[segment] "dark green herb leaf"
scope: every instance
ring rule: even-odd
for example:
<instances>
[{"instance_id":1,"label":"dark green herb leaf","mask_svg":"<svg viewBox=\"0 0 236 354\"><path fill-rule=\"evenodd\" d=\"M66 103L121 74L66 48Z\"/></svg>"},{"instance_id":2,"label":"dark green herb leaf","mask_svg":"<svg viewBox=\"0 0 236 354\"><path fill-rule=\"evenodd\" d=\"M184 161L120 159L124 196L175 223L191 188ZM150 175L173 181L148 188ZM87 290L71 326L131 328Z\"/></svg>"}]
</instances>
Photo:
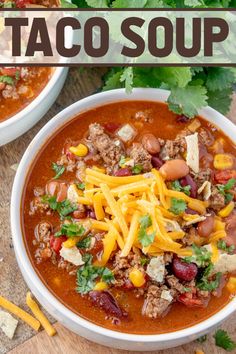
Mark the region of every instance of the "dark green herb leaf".
<instances>
[{"instance_id":1,"label":"dark green herb leaf","mask_svg":"<svg viewBox=\"0 0 236 354\"><path fill-rule=\"evenodd\" d=\"M132 169L132 173L137 175L141 173L143 170L143 166L141 165L135 165Z\"/></svg>"},{"instance_id":2,"label":"dark green herb leaf","mask_svg":"<svg viewBox=\"0 0 236 354\"><path fill-rule=\"evenodd\" d=\"M2 75L1 77L0 75L0 82L3 83L10 85L14 85L14 79L11 77L6 75Z\"/></svg>"},{"instance_id":3,"label":"dark green herb leaf","mask_svg":"<svg viewBox=\"0 0 236 354\"><path fill-rule=\"evenodd\" d=\"M60 237L58 236L64 235L70 237L82 236L84 234L85 230L85 229L82 225L73 223L69 223L71 224L64 224L61 226L61 230L59 232L55 233L55 237Z\"/></svg>"},{"instance_id":4,"label":"dark green herb leaf","mask_svg":"<svg viewBox=\"0 0 236 354\"><path fill-rule=\"evenodd\" d=\"M144 248L150 245L154 240L156 234L155 230L153 233L149 234L148 235L147 230L151 225L152 227L152 223L150 215L147 214L147 215L142 216L140 219L140 228L138 234L138 239Z\"/></svg>"},{"instance_id":5,"label":"dark green herb leaf","mask_svg":"<svg viewBox=\"0 0 236 354\"><path fill-rule=\"evenodd\" d=\"M57 163L52 163L52 168L56 174L53 178L53 179L57 179L64 173L65 169L65 167L61 165L55 164Z\"/></svg>"},{"instance_id":6,"label":"dark green herb leaf","mask_svg":"<svg viewBox=\"0 0 236 354\"><path fill-rule=\"evenodd\" d=\"M186 209L187 207L187 205L185 201L181 199L176 198L172 198L171 201L171 206L170 211L176 215L182 214Z\"/></svg>"},{"instance_id":7,"label":"dark green herb leaf","mask_svg":"<svg viewBox=\"0 0 236 354\"><path fill-rule=\"evenodd\" d=\"M76 183L76 187L81 190L84 190L85 188L85 183Z\"/></svg>"},{"instance_id":8,"label":"dark green herb leaf","mask_svg":"<svg viewBox=\"0 0 236 354\"><path fill-rule=\"evenodd\" d=\"M47 196L43 196L41 200L42 200L43 203L47 203L52 210L57 211L61 218L62 219L63 219L69 215L71 213L76 210L77 210L77 206L76 205L72 205L68 199L67 201L67 199L61 202L57 202L55 196L50 197L52 196L45 195Z\"/></svg>"},{"instance_id":9,"label":"dark green herb leaf","mask_svg":"<svg viewBox=\"0 0 236 354\"><path fill-rule=\"evenodd\" d=\"M189 196L190 194L191 186L189 185L185 186L181 186L180 182L177 180L176 180L172 182L171 185L171 189L181 192L182 192Z\"/></svg>"},{"instance_id":10,"label":"dark green herb leaf","mask_svg":"<svg viewBox=\"0 0 236 354\"><path fill-rule=\"evenodd\" d=\"M211 263L211 259L212 253L208 251L205 247L197 247L197 246L193 244L192 247L193 251L193 255L188 257L183 258L184 261L188 263L192 263L192 262L196 263L199 267L205 267Z\"/></svg>"},{"instance_id":11,"label":"dark green herb leaf","mask_svg":"<svg viewBox=\"0 0 236 354\"><path fill-rule=\"evenodd\" d=\"M144 266L148 264L149 263L149 259L145 257L142 257L140 260L141 265Z\"/></svg>"},{"instance_id":12,"label":"dark green herb leaf","mask_svg":"<svg viewBox=\"0 0 236 354\"><path fill-rule=\"evenodd\" d=\"M233 198L233 194L229 192L235 185L236 181L236 179L232 178L224 185L217 185L218 191L219 189L220 194L224 195L225 199L225 203L228 204Z\"/></svg>"},{"instance_id":13,"label":"dark green herb leaf","mask_svg":"<svg viewBox=\"0 0 236 354\"><path fill-rule=\"evenodd\" d=\"M76 244L77 247L82 249L86 249L90 248L92 239L89 235L88 237L87 237L80 241Z\"/></svg>"},{"instance_id":14,"label":"dark green herb leaf","mask_svg":"<svg viewBox=\"0 0 236 354\"><path fill-rule=\"evenodd\" d=\"M236 347L236 342L233 341L225 330L220 329L218 330L217 330L214 336L215 340L215 342L216 346L220 347L228 351L231 351L235 349Z\"/></svg>"},{"instance_id":15,"label":"dark green herb leaf","mask_svg":"<svg viewBox=\"0 0 236 354\"><path fill-rule=\"evenodd\" d=\"M222 273L219 272L215 275L213 280L209 280L209 277L211 272L214 266L211 262L205 269L201 278L198 282L197 280L197 287L201 290L208 291L210 292L218 288L219 286Z\"/></svg>"},{"instance_id":16,"label":"dark green herb leaf","mask_svg":"<svg viewBox=\"0 0 236 354\"><path fill-rule=\"evenodd\" d=\"M235 246L234 245L228 246L227 245L225 241L224 240L220 240L217 242L217 246L219 250L220 249L230 254L234 252L235 248Z\"/></svg>"}]
</instances>

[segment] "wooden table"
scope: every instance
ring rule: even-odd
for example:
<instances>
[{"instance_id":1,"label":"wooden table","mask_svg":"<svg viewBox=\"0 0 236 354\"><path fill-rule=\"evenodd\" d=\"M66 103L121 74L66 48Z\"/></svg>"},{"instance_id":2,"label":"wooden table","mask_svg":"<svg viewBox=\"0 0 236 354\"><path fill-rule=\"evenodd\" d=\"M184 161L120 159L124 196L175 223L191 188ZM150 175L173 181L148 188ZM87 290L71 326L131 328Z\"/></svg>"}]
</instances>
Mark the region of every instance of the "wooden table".
<instances>
[{"instance_id":1,"label":"wooden table","mask_svg":"<svg viewBox=\"0 0 236 354\"><path fill-rule=\"evenodd\" d=\"M67 106L76 101L97 91L101 84L101 76L105 70L95 69L80 71L77 69L71 69L65 87L56 102L50 110L40 122L28 132L13 142L5 146L0 148L0 294L6 297L21 307L27 309L25 305L25 297L27 289L20 272L15 259L11 239L11 234L9 222L9 210L11 189L15 172L10 166L19 162L29 143L44 124L58 112ZM49 353L62 354L89 353L106 354L119 354L121 351L103 347L90 342L70 332L57 323L56 327L59 334L53 338L49 338L44 331L36 334L25 324L20 321L15 335L12 341L7 338L1 331L0 334L0 354L9 352L12 354L45 354ZM213 338L210 335L208 339L203 345L195 342L175 349L162 351L163 354L173 354L194 353L195 349L200 349L204 350L206 354L215 353L224 353L224 351L215 347ZM236 340L236 318L231 318L223 326ZM232 108L229 116L236 124L236 103Z\"/></svg>"}]
</instances>

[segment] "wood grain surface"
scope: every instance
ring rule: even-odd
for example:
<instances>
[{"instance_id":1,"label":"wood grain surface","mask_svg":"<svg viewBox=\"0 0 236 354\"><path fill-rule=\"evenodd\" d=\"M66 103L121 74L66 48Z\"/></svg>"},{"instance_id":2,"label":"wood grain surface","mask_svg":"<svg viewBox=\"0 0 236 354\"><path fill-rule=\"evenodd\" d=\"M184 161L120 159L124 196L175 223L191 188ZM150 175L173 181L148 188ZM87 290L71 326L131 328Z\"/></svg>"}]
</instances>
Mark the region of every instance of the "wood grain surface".
<instances>
[{"instance_id":1,"label":"wood grain surface","mask_svg":"<svg viewBox=\"0 0 236 354\"><path fill-rule=\"evenodd\" d=\"M25 297L27 289L16 262L12 246L11 235L9 220L9 210L11 189L15 173L11 166L19 162L29 143L43 125L57 113L70 104L97 91L101 85L101 78L104 70L96 69L89 69L81 72L77 69L71 69L63 90L55 103L49 111L37 125L21 137L3 147L0 147L0 295L4 296L26 310ZM58 335L50 339L44 331L36 334L25 324L20 321L15 335L13 340L10 340L0 331L0 354L4 354L10 352L12 354L47 354L52 353L58 354L77 353L118 354L125 351L114 350L97 345L82 338L70 332L57 323ZM211 353L223 353L224 351L215 347L213 337L209 336L207 341L203 344L196 343L196 342L174 349L162 351L163 354L173 354L194 353L196 349L203 349L206 354ZM223 325L236 340L236 318L232 317ZM236 123L236 97L234 97L234 104L229 115L230 119Z\"/></svg>"}]
</instances>

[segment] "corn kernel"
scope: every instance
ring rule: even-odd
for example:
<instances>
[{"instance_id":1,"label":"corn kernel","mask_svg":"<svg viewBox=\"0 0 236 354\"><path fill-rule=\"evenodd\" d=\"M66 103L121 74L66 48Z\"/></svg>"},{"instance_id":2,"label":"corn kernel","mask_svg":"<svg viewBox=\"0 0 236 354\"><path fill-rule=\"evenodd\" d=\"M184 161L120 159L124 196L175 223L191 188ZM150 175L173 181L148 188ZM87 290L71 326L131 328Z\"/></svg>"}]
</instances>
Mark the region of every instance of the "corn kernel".
<instances>
[{"instance_id":1,"label":"corn kernel","mask_svg":"<svg viewBox=\"0 0 236 354\"><path fill-rule=\"evenodd\" d=\"M99 282L95 284L97 285L94 286L94 290L98 291L102 291L107 289L108 288L107 283L103 282Z\"/></svg>"},{"instance_id":2,"label":"corn kernel","mask_svg":"<svg viewBox=\"0 0 236 354\"><path fill-rule=\"evenodd\" d=\"M71 248L75 246L80 239L80 237L72 237L74 238L69 238L67 241L63 242L63 246L67 248Z\"/></svg>"},{"instance_id":3,"label":"corn kernel","mask_svg":"<svg viewBox=\"0 0 236 354\"><path fill-rule=\"evenodd\" d=\"M224 218L230 215L231 211L232 212L234 208L234 203L232 200L229 204L219 211L218 215L223 218Z\"/></svg>"},{"instance_id":4,"label":"corn kernel","mask_svg":"<svg viewBox=\"0 0 236 354\"><path fill-rule=\"evenodd\" d=\"M230 277L227 284L227 289L228 289L230 293L236 293L236 277Z\"/></svg>"},{"instance_id":5,"label":"corn kernel","mask_svg":"<svg viewBox=\"0 0 236 354\"><path fill-rule=\"evenodd\" d=\"M78 146L74 147L73 146L69 148L70 152L71 152L75 155L81 157L83 157L87 155L88 153L88 148L87 146L83 144L79 144Z\"/></svg>"},{"instance_id":6,"label":"corn kernel","mask_svg":"<svg viewBox=\"0 0 236 354\"><path fill-rule=\"evenodd\" d=\"M132 269L134 270L131 270L129 274L129 278L132 283L135 287L140 287L144 285L145 281L144 275L141 271L137 269Z\"/></svg>"},{"instance_id":7,"label":"corn kernel","mask_svg":"<svg viewBox=\"0 0 236 354\"><path fill-rule=\"evenodd\" d=\"M214 158L214 167L217 169L222 170L232 168L234 163L233 158L231 155L227 154L216 154Z\"/></svg>"},{"instance_id":8,"label":"corn kernel","mask_svg":"<svg viewBox=\"0 0 236 354\"><path fill-rule=\"evenodd\" d=\"M94 166L93 165L92 169L98 172L105 174L106 172L105 168Z\"/></svg>"}]
</instances>

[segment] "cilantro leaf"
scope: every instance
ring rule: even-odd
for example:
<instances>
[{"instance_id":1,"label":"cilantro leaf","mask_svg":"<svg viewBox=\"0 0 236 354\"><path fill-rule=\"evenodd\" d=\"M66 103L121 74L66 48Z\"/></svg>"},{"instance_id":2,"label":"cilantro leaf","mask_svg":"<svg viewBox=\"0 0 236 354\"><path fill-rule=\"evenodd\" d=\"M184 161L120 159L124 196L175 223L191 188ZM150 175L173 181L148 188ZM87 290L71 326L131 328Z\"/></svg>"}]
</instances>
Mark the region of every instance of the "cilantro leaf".
<instances>
[{"instance_id":1,"label":"cilantro leaf","mask_svg":"<svg viewBox=\"0 0 236 354\"><path fill-rule=\"evenodd\" d=\"M70 0L61 0L61 8L77 8L77 6L69 1Z\"/></svg>"},{"instance_id":2,"label":"cilantro leaf","mask_svg":"<svg viewBox=\"0 0 236 354\"><path fill-rule=\"evenodd\" d=\"M141 257L140 262L142 266L144 266L148 264L149 262L149 258L143 257Z\"/></svg>"},{"instance_id":3,"label":"cilantro leaf","mask_svg":"<svg viewBox=\"0 0 236 354\"><path fill-rule=\"evenodd\" d=\"M132 173L137 175L141 173L143 170L143 166L138 164L139 165L135 165L132 169Z\"/></svg>"},{"instance_id":4,"label":"cilantro leaf","mask_svg":"<svg viewBox=\"0 0 236 354\"><path fill-rule=\"evenodd\" d=\"M236 179L232 178L224 185L217 185L217 187L219 191L220 194L224 195L225 199L225 203L229 203L233 198L233 194L229 192L228 191L232 189L235 185L236 183Z\"/></svg>"},{"instance_id":5,"label":"cilantro leaf","mask_svg":"<svg viewBox=\"0 0 236 354\"><path fill-rule=\"evenodd\" d=\"M201 290L208 291L210 292L218 288L219 286L222 273L218 272L219 273L216 273L215 277L212 281L208 279L213 268L214 267L212 263L210 263L205 269L202 276L200 280L198 280L196 286Z\"/></svg>"},{"instance_id":6,"label":"cilantro leaf","mask_svg":"<svg viewBox=\"0 0 236 354\"><path fill-rule=\"evenodd\" d=\"M156 68L154 69L154 73L160 81L170 85L170 87L175 86L184 88L191 80L192 78L192 73L189 67L159 67L161 68Z\"/></svg>"},{"instance_id":7,"label":"cilantro leaf","mask_svg":"<svg viewBox=\"0 0 236 354\"><path fill-rule=\"evenodd\" d=\"M153 243L156 234L155 230L153 233L149 234L148 235L147 230L151 225L152 227L152 221L150 215L149 216L148 214L141 217L140 218L140 228L138 234L138 239L144 248L145 247L146 247Z\"/></svg>"},{"instance_id":8,"label":"cilantro leaf","mask_svg":"<svg viewBox=\"0 0 236 354\"><path fill-rule=\"evenodd\" d=\"M14 80L11 76L3 75L1 76L0 77L0 82L3 83L10 85L14 85Z\"/></svg>"},{"instance_id":9,"label":"cilantro leaf","mask_svg":"<svg viewBox=\"0 0 236 354\"><path fill-rule=\"evenodd\" d=\"M112 4L112 7L117 8L144 8L147 2L147 0L114 0Z\"/></svg>"},{"instance_id":10,"label":"cilantro leaf","mask_svg":"<svg viewBox=\"0 0 236 354\"><path fill-rule=\"evenodd\" d=\"M168 98L169 107L174 113L179 114L183 114L189 117L193 117L198 114L198 109L199 109L207 105L207 92L205 87L197 85L196 86L188 85L184 87L173 87L170 95Z\"/></svg>"},{"instance_id":11,"label":"cilantro leaf","mask_svg":"<svg viewBox=\"0 0 236 354\"><path fill-rule=\"evenodd\" d=\"M76 183L76 187L81 190L84 190L85 188L85 183Z\"/></svg>"},{"instance_id":12,"label":"cilantro leaf","mask_svg":"<svg viewBox=\"0 0 236 354\"><path fill-rule=\"evenodd\" d=\"M41 199L43 203L47 203L52 210L57 211L61 218L62 219L63 219L71 213L76 210L77 210L77 206L76 205L72 205L69 200L65 199L65 200L61 202L57 202L55 196L50 196L46 195L41 198Z\"/></svg>"},{"instance_id":13,"label":"cilantro leaf","mask_svg":"<svg viewBox=\"0 0 236 354\"><path fill-rule=\"evenodd\" d=\"M171 198L171 208L169 209L173 214L178 215L182 213L186 210L187 206L186 202L182 199L175 198Z\"/></svg>"},{"instance_id":14,"label":"cilantro leaf","mask_svg":"<svg viewBox=\"0 0 236 354\"><path fill-rule=\"evenodd\" d=\"M223 114L227 114L229 110L232 98L233 91L231 87L230 89L222 90L208 91L207 95L208 97L208 105L217 110Z\"/></svg>"},{"instance_id":15,"label":"cilantro leaf","mask_svg":"<svg viewBox=\"0 0 236 354\"><path fill-rule=\"evenodd\" d=\"M91 236L89 236L87 237L82 240L78 242L77 242L76 246L79 248L83 249L87 249L90 248L92 239Z\"/></svg>"},{"instance_id":16,"label":"cilantro leaf","mask_svg":"<svg viewBox=\"0 0 236 354\"><path fill-rule=\"evenodd\" d=\"M225 241L221 239L222 240L218 240L217 245L218 249L225 251L225 252L230 254L234 252L235 248L235 246L234 245L228 246L227 245Z\"/></svg>"},{"instance_id":17,"label":"cilantro leaf","mask_svg":"<svg viewBox=\"0 0 236 354\"><path fill-rule=\"evenodd\" d=\"M106 0L86 0L86 2L88 5L89 6L95 8L107 8L108 6L108 1Z\"/></svg>"},{"instance_id":18,"label":"cilantro leaf","mask_svg":"<svg viewBox=\"0 0 236 354\"><path fill-rule=\"evenodd\" d=\"M189 185L185 186L181 186L180 182L177 180L176 180L172 182L171 185L171 189L181 192L182 192L189 196L190 194L191 186Z\"/></svg>"},{"instance_id":19,"label":"cilantro leaf","mask_svg":"<svg viewBox=\"0 0 236 354\"><path fill-rule=\"evenodd\" d=\"M165 5L167 4L162 1L164 0L147 0L145 7L146 8L157 8L170 7L167 5Z\"/></svg>"},{"instance_id":20,"label":"cilantro leaf","mask_svg":"<svg viewBox=\"0 0 236 354\"><path fill-rule=\"evenodd\" d=\"M105 78L105 82L102 90L105 91L117 88L121 88L122 87L122 83L121 83L120 79L122 72L123 71L117 71L119 72L112 71L111 74L106 76Z\"/></svg>"},{"instance_id":21,"label":"cilantro leaf","mask_svg":"<svg viewBox=\"0 0 236 354\"><path fill-rule=\"evenodd\" d=\"M53 178L53 179L57 179L64 173L65 169L65 167L57 164L56 163L52 163L52 168L55 172L56 174Z\"/></svg>"},{"instance_id":22,"label":"cilantro leaf","mask_svg":"<svg viewBox=\"0 0 236 354\"><path fill-rule=\"evenodd\" d=\"M96 279L99 278L103 281L107 283L111 283L114 279L114 276L112 272L109 268L103 267L94 266L90 263L91 259L90 257L90 261L85 264L85 265L78 269L77 274L77 289L75 290L81 294L85 294L94 289Z\"/></svg>"},{"instance_id":23,"label":"cilantro leaf","mask_svg":"<svg viewBox=\"0 0 236 354\"><path fill-rule=\"evenodd\" d=\"M221 329L218 329L214 335L215 341L216 346L220 347L228 351L231 351L235 349L236 347L236 342L235 342L231 339L226 331Z\"/></svg>"},{"instance_id":24,"label":"cilantro leaf","mask_svg":"<svg viewBox=\"0 0 236 354\"><path fill-rule=\"evenodd\" d=\"M133 78L133 69L132 67L128 67L126 68L125 68L121 76L120 75L120 80L121 84L123 81L125 84L125 88L127 93L131 93L132 92Z\"/></svg>"},{"instance_id":25,"label":"cilantro leaf","mask_svg":"<svg viewBox=\"0 0 236 354\"><path fill-rule=\"evenodd\" d=\"M198 7L204 4L203 3L203 2L199 0L184 0L184 2L185 6L192 7Z\"/></svg>"},{"instance_id":26,"label":"cilantro leaf","mask_svg":"<svg viewBox=\"0 0 236 354\"><path fill-rule=\"evenodd\" d=\"M183 258L183 262L184 261L188 263L192 263L192 262L196 263L199 267L203 267L203 268L207 266L211 263L211 259L212 253L207 250L207 248L203 247L199 247L194 244L192 245L193 253L193 254L194 255Z\"/></svg>"},{"instance_id":27,"label":"cilantro leaf","mask_svg":"<svg viewBox=\"0 0 236 354\"><path fill-rule=\"evenodd\" d=\"M208 73L206 83L207 88L212 91L215 91L219 89L219 87L220 87L222 91L231 88L233 83L234 83L234 77L231 72L230 69L226 68L218 67L214 67L216 68L208 68Z\"/></svg>"},{"instance_id":28,"label":"cilantro leaf","mask_svg":"<svg viewBox=\"0 0 236 354\"><path fill-rule=\"evenodd\" d=\"M63 224L61 227L60 231L59 231L53 236L58 237L60 236L63 235L70 237L82 236L84 234L85 230L85 229L82 225L73 223L68 223L70 224Z\"/></svg>"}]
</instances>

